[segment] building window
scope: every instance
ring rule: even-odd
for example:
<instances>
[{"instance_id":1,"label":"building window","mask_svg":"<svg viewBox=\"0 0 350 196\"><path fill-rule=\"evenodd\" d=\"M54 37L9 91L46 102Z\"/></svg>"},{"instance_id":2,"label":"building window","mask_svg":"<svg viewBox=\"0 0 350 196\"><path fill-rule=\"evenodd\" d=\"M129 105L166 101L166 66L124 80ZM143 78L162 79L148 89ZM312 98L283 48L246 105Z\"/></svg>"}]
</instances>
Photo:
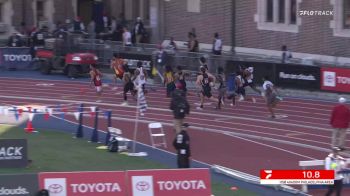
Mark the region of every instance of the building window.
<instances>
[{"instance_id":1,"label":"building window","mask_svg":"<svg viewBox=\"0 0 350 196\"><path fill-rule=\"evenodd\" d=\"M3 8L4 6L2 2L0 2L0 22L3 22Z\"/></svg>"},{"instance_id":2,"label":"building window","mask_svg":"<svg viewBox=\"0 0 350 196\"><path fill-rule=\"evenodd\" d=\"M279 10L278 14L279 12L278 18L278 22L281 23L285 23L285 0L279 0L279 4L278 5L279 9L278 12Z\"/></svg>"},{"instance_id":3,"label":"building window","mask_svg":"<svg viewBox=\"0 0 350 196\"><path fill-rule=\"evenodd\" d=\"M344 0L343 5L343 28L346 29L350 29L350 0Z\"/></svg>"},{"instance_id":4,"label":"building window","mask_svg":"<svg viewBox=\"0 0 350 196\"><path fill-rule=\"evenodd\" d=\"M200 11L200 0L187 0L187 11L190 12L194 12L199 13Z\"/></svg>"},{"instance_id":5,"label":"building window","mask_svg":"<svg viewBox=\"0 0 350 196\"><path fill-rule=\"evenodd\" d=\"M257 22L259 30L270 30L275 31L290 32L295 33L299 32L299 26L301 23L301 18L297 16L298 5L304 0L257 0L257 13L254 17L255 22Z\"/></svg>"},{"instance_id":6,"label":"building window","mask_svg":"<svg viewBox=\"0 0 350 196\"><path fill-rule=\"evenodd\" d=\"M36 13L38 22L44 20L44 2L42 1L37 1L36 4Z\"/></svg>"},{"instance_id":7,"label":"building window","mask_svg":"<svg viewBox=\"0 0 350 196\"><path fill-rule=\"evenodd\" d=\"M266 22L273 22L273 14L274 10L273 7L274 9L273 2L275 0L267 0L266 3Z\"/></svg>"},{"instance_id":8,"label":"building window","mask_svg":"<svg viewBox=\"0 0 350 196\"><path fill-rule=\"evenodd\" d=\"M330 23L330 26L333 30L333 34L334 36L343 37L350 37L350 0L330 0L330 1L333 6L334 10L333 19Z\"/></svg>"},{"instance_id":9,"label":"building window","mask_svg":"<svg viewBox=\"0 0 350 196\"><path fill-rule=\"evenodd\" d=\"M291 0L290 3L290 24L296 24L297 20L297 4L296 0Z\"/></svg>"}]
</instances>

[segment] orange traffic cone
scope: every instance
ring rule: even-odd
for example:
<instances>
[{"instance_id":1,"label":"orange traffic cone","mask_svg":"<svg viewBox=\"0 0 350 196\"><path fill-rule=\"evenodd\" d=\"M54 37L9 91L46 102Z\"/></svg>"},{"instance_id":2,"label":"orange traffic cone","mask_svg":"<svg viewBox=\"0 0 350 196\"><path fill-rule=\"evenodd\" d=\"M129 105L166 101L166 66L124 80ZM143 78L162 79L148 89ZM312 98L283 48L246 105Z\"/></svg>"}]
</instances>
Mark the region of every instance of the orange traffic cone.
<instances>
[{"instance_id":1,"label":"orange traffic cone","mask_svg":"<svg viewBox=\"0 0 350 196\"><path fill-rule=\"evenodd\" d=\"M32 133L34 130L32 123L32 121L28 120L27 125L25 129L26 132L28 133Z\"/></svg>"}]
</instances>

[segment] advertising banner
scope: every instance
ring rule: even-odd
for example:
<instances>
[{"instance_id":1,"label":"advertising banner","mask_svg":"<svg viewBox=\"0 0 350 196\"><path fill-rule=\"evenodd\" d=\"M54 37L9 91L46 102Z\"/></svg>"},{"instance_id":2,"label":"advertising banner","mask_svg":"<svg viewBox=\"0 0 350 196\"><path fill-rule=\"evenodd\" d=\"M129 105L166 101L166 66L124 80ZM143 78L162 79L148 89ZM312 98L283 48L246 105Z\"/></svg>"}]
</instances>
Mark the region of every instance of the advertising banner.
<instances>
[{"instance_id":1,"label":"advertising banner","mask_svg":"<svg viewBox=\"0 0 350 196\"><path fill-rule=\"evenodd\" d=\"M28 163L27 154L27 141L24 139L0 139L0 168L15 168L26 167Z\"/></svg>"},{"instance_id":2,"label":"advertising banner","mask_svg":"<svg viewBox=\"0 0 350 196\"><path fill-rule=\"evenodd\" d=\"M24 47L17 47L19 48L14 47L14 48L9 47L7 48L0 48L0 67L11 69L26 69L30 67L32 63L32 57L30 52L30 48Z\"/></svg>"},{"instance_id":3,"label":"advertising banner","mask_svg":"<svg viewBox=\"0 0 350 196\"><path fill-rule=\"evenodd\" d=\"M111 171L113 172L62 172L39 173L39 185L40 189L47 189L51 196L69 196L73 195L90 196L123 196L127 195L126 180L126 176L125 172Z\"/></svg>"},{"instance_id":4,"label":"advertising banner","mask_svg":"<svg viewBox=\"0 0 350 196\"><path fill-rule=\"evenodd\" d=\"M35 195L38 191L38 185L37 174L22 174L20 175L0 175L0 195L11 195L22 196Z\"/></svg>"},{"instance_id":5,"label":"advertising banner","mask_svg":"<svg viewBox=\"0 0 350 196\"><path fill-rule=\"evenodd\" d=\"M137 62L140 61L141 61L144 69L148 71L151 71L152 67L152 55L141 54L123 53L119 53L119 54L121 57L122 58L128 62L128 65L130 69L136 69L137 67Z\"/></svg>"},{"instance_id":6,"label":"advertising banner","mask_svg":"<svg viewBox=\"0 0 350 196\"><path fill-rule=\"evenodd\" d=\"M133 171L127 171L127 174L130 186L129 187L129 193L133 196L181 196L194 196L211 195L211 185L209 169L176 169L172 170L155 170Z\"/></svg>"},{"instance_id":7,"label":"advertising banner","mask_svg":"<svg viewBox=\"0 0 350 196\"><path fill-rule=\"evenodd\" d=\"M283 64L276 64L276 74L275 72L276 80L276 85L280 87L288 87L302 89L315 90L319 90L320 88L320 67L310 66L301 65Z\"/></svg>"},{"instance_id":8,"label":"advertising banner","mask_svg":"<svg viewBox=\"0 0 350 196\"><path fill-rule=\"evenodd\" d=\"M340 68L332 68L322 67L321 70L321 90L326 90L340 92L350 92L350 69Z\"/></svg>"}]
</instances>

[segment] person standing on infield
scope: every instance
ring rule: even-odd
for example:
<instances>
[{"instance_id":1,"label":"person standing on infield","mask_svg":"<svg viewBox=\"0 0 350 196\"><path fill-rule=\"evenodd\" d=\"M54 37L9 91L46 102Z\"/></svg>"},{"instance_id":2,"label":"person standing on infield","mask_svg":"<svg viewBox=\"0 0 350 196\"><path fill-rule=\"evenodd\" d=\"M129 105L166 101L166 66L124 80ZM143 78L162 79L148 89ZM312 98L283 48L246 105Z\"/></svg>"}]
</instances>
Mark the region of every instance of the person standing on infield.
<instances>
[{"instance_id":1,"label":"person standing on infield","mask_svg":"<svg viewBox=\"0 0 350 196\"><path fill-rule=\"evenodd\" d=\"M331 115L330 122L331 126L334 128L332 136L332 140L331 143L332 147L338 147L342 149L343 151L345 148L345 146L346 134L349 127L350 117L350 112L349 108L345 105L346 101L345 97L340 97L339 100L339 104L334 107Z\"/></svg>"},{"instance_id":2,"label":"person standing on infield","mask_svg":"<svg viewBox=\"0 0 350 196\"><path fill-rule=\"evenodd\" d=\"M173 144L174 148L177 150L177 162L178 168L190 168L190 158L191 154L190 149L190 138L186 130L189 125L190 124L185 123L182 125L182 129L180 133L177 133L177 134L173 142Z\"/></svg>"},{"instance_id":3,"label":"person standing on infield","mask_svg":"<svg viewBox=\"0 0 350 196\"><path fill-rule=\"evenodd\" d=\"M170 105L170 109L173 111L174 121L174 128L177 134L178 133L181 131L181 127L184 122L184 117L190 113L190 106L187 100L185 92L183 91L183 87L181 83L177 82L175 91L172 93L172 97Z\"/></svg>"}]
</instances>

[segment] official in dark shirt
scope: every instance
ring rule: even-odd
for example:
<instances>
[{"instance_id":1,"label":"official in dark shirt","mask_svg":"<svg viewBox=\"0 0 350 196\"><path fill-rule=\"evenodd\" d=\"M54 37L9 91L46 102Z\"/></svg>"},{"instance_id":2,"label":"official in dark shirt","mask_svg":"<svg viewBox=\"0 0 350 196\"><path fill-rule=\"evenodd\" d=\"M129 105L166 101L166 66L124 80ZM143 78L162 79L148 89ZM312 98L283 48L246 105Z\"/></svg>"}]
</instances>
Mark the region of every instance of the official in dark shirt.
<instances>
[{"instance_id":1,"label":"official in dark shirt","mask_svg":"<svg viewBox=\"0 0 350 196\"><path fill-rule=\"evenodd\" d=\"M190 158L191 154L190 149L190 138L186 130L189 125L188 123L184 123L182 126L182 131L176 135L176 137L173 142L173 145L174 147L177 151L177 160L178 168L189 168L190 166Z\"/></svg>"}]
</instances>

